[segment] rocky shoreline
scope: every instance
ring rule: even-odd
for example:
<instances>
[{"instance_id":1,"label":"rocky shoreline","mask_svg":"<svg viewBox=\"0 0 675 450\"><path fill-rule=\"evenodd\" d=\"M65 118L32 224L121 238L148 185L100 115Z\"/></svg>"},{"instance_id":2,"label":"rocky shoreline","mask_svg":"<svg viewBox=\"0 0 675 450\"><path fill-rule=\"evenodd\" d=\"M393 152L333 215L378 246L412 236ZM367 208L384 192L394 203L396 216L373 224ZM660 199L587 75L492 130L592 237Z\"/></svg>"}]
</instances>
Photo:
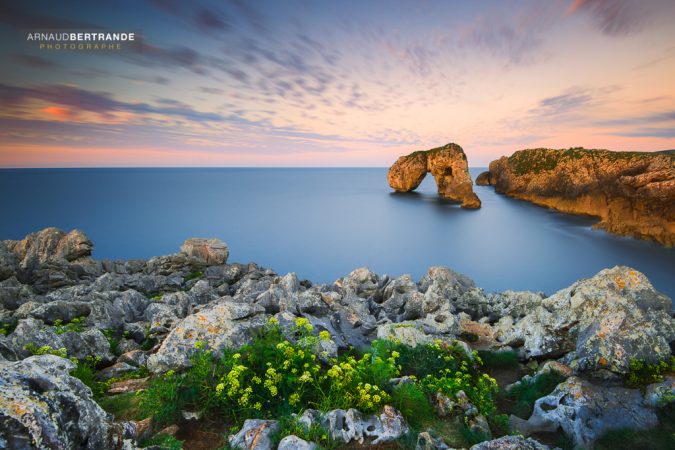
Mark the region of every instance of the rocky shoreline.
<instances>
[{"instance_id":1,"label":"rocky shoreline","mask_svg":"<svg viewBox=\"0 0 675 450\"><path fill-rule=\"evenodd\" d=\"M452 399L437 392L432 396L440 422L468 424L490 440L473 445L471 449L544 449L557 444L541 437L561 435L575 448L592 448L605 433L618 429L648 430L663 426L661 413L675 398L675 383L671 363L675 331L671 299L655 290L643 273L628 267L611 267L551 295L534 292L485 293L469 278L444 267L433 267L417 282L408 275L391 277L360 268L330 284L314 284L291 273L282 276L253 264L228 263L229 247L218 239L188 239L177 253L145 260L103 261L91 259L93 245L83 232L48 228L18 241L0 241L0 448L98 449L168 448L142 444L144 439L160 433L184 437L185 448L310 449L316 445L295 435L270 437L280 426L274 418L246 420L238 431L205 421L195 411L183 411L182 422L158 430L156 417L129 421L100 407L118 396L143 391L153 380L189 370L200 351L219 353L250 343L256 333L270 323L301 324L310 332L321 336L316 353L320 360L331 361L339 354L370 346L377 339L413 348L428 345L449 345L470 362L478 350L485 358L511 353L516 360L499 388L505 392L531 384L554 371L561 381L534 402L526 418L511 414L507 428L516 435L501 436L487 416L467 400L463 390ZM452 447L433 429L411 429L406 415L388 405L369 415L355 409L322 411L300 408L299 422L325 429L336 448L357 448L371 444L383 448L443 449ZM93 361L96 381L105 384L106 391L98 394L76 376L83 361ZM651 367L661 367L659 373L646 380L639 377ZM401 443L415 431L410 445ZM209 434L218 436L214 442L206 439Z\"/></svg>"},{"instance_id":2,"label":"rocky shoreline","mask_svg":"<svg viewBox=\"0 0 675 450\"><path fill-rule=\"evenodd\" d=\"M498 192L566 213L589 215L601 218L595 226L616 234L651 240L667 246L675 246L675 153L621 152L572 148L566 150L542 149L519 150L509 157L503 157L490 163L489 171L480 174L476 181L477 185L493 185Z\"/></svg>"}]
</instances>

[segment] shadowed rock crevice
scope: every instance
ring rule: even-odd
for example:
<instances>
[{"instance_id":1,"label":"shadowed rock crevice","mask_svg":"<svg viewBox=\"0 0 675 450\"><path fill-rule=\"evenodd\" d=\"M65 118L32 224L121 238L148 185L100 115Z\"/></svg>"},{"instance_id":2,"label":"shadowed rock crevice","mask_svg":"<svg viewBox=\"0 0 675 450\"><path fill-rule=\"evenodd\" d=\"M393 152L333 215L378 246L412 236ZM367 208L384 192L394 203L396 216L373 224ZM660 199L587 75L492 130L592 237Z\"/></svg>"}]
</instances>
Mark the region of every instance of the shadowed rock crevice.
<instances>
[{"instance_id":1,"label":"shadowed rock crevice","mask_svg":"<svg viewBox=\"0 0 675 450\"><path fill-rule=\"evenodd\" d=\"M398 192L409 192L415 190L420 184L429 171L434 177L440 196L453 200L462 202L462 207L472 209L480 208L482 202L473 191L472 182L468 170L467 158L462 148L458 144L450 143L445 146L425 151L418 151L399 158L389 170L388 175L389 186Z\"/></svg>"}]
</instances>

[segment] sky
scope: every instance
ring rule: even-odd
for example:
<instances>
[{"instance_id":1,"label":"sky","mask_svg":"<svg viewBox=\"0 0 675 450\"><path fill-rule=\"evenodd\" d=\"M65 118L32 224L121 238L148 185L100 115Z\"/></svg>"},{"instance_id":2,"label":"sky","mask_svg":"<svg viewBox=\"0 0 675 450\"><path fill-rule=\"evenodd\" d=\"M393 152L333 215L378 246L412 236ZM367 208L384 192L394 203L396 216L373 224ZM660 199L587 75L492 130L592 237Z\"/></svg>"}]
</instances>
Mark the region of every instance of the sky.
<instances>
[{"instance_id":1,"label":"sky","mask_svg":"<svg viewBox=\"0 0 675 450\"><path fill-rule=\"evenodd\" d=\"M519 149L577 147L651 151L675 148L675 0L409 1L208 1L148 0L106 2L35 0L28 2L2 2L0 14L0 167L207 166L390 166L399 155L455 142L464 148L471 166L479 167ZM120 51L47 51L26 40L27 33L44 30L105 30L137 33L141 45Z\"/></svg>"}]
</instances>

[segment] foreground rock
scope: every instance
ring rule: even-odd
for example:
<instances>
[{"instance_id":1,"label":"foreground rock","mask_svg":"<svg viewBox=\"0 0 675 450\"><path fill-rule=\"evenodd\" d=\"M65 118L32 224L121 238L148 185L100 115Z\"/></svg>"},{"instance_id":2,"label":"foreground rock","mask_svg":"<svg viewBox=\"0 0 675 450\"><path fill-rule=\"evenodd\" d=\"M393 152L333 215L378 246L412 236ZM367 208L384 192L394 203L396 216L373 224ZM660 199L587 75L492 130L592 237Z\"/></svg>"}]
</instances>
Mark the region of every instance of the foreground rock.
<instances>
[{"instance_id":1,"label":"foreground rock","mask_svg":"<svg viewBox=\"0 0 675 450\"><path fill-rule=\"evenodd\" d=\"M549 450L549 447L542 444L531 438L524 438L520 436L505 436L497 439L483 442L475 445L470 448L470 450Z\"/></svg>"},{"instance_id":2,"label":"foreground rock","mask_svg":"<svg viewBox=\"0 0 675 450\"><path fill-rule=\"evenodd\" d=\"M669 344L675 340L675 321L671 315L672 300L656 291L644 275L628 267L616 267L612 269L606 269L589 279L579 281L549 297L541 300L539 305L533 306L530 313L516 321L510 316L503 316L497 324L499 337L503 344L522 347L527 357L560 357L577 372L588 372L604 378L628 373L630 359L637 359L653 362L669 358L671 353Z\"/></svg>"},{"instance_id":3,"label":"foreground rock","mask_svg":"<svg viewBox=\"0 0 675 450\"><path fill-rule=\"evenodd\" d=\"M639 390L616 387L599 387L573 376L559 385L551 394L536 401L532 416L527 421L511 416L511 422L514 427L526 435L539 431L554 432L560 430L573 439L574 444L582 448L590 448L593 442L609 430L625 428L634 429L647 429L655 427L658 423L655 411L644 404L644 399Z\"/></svg>"},{"instance_id":4,"label":"foreground rock","mask_svg":"<svg viewBox=\"0 0 675 450\"><path fill-rule=\"evenodd\" d=\"M228 247L219 240L188 239L180 252L147 260L97 261L90 258L91 242L81 233L46 229L19 241L0 241L0 307L0 439L0 447L42 439L51 439L63 448L112 448L121 442L123 432L92 402L90 390L68 375L72 362L53 356L31 357L31 353L44 346L83 360L96 360L98 379L185 369L198 346L217 352L244 344L273 316L284 327L303 317L313 325L313 332L329 331L330 335L315 352L324 362L337 354L337 350L367 346L376 338L394 338L412 346L436 341L453 342L464 349L515 350L522 360L551 360L540 369L563 371L572 381L559 387L521 429L530 432L539 427L558 427L582 443L596 438L608 422L641 428L653 424L653 408L672 398L675 387L672 377L647 388L644 395L616 387L625 376L633 359L655 362L669 358L675 339L672 300L656 291L644 275L628 266L606 269L550 296L541 293L507 291L488 295L469 278L444 267L432 267L418 281L407 275L392 277L360 268L329 284L313 284L290 273L282 276L253 264L228 263ZM342 441L385 442L405 433L408 425L394 408L366 418L356 410L315 413L300 418L327 427L333 437ZM484 416L466 412L473 408L457 397L434 398L442 409L463 415L470 429L490 433ZM134 392L147 386L147 379L113 383L114 393ZM494 448L540 448L512 437L491 441ZM444 448L430 434L419 441L422 448ZM290 438L284 445L305 445ZM620 418L612 415L623 408L628 410Z\"/></svg>"},{"instance_id":5,"label":"foreground rock","mask_svg":"<svg viewBox=\"0 0 675 450\"><path fill-rule=\"evenodd\" d=\"M655 241L668 246L675 246L675 154L668 153L615 152L604 150L588 150L577 148L566 150L538 149L517 151L511 156L492 161L487 175L481 174L481 185L487 180L498 192L568 213L598 216L601 220L596 226L615 234L632 236Z\"/></svg>"},{"instance_id":6,"label":"foreground rock","mask_svg":"<svg viewBox=\"0 0 675 450\"><path fill-rule=\"evenodd\" d=\"M306 410L298 419L299 423L308 429L314 426L319 425L326 430L332 440L345 443L356 442L362 444L367 438L370 444L375 445L396 440L403 436L409 431L409 427L400 412L390 406L385 406L382 413L378 415L365 416L356 409L343 410L339 409L329 411L323 414L315 410Z\"/></svg>"},{"instance_id":7,"label":"foreground rock","mask_svg":"<svg viewBox=\"0 0 675 450\"><path fill-rule=\"evenodd\" d=\"M152 372L164 372L168 370L181 370L190 366L190 358L197 350L197 343L203 343L206 347L218 353L227 348L237 348L247 343L251 340L254 331L261 328L267 321L264 308L258 305L253 305L238 303L225 299L221 299L198 312L187 317L175 326L163 342L157 353L150 356L147 365Z\"/></svg>"},{"instance_id":8,"label":"foreground rock","mask_svg":"<svg viewBox=\"0 0 675 450\"><path fill-rule=\"evenodd\" d=\"M274 446L272 438L273 434L279 430L279 425L277 421L269 420L249 419L244 422L241 430L236 434L229 437L229 443L231 448L245 450L273 450Z\"/></svg>"},{"instance_id":9,"label":"foreground rock","mask_svg":"<svg viewBox=\"0 0 675 450\"><path fill-rule=\"evenodd\" d=\"M439 195L449 199L462 202L462 207L471 209L480 208L481 202L473 191L472 182L468 170L467 158L463 150L459 145L452 143L441 147L425 151L418 151L399 158L389 170L387 178L390 186L398 192L409 192L415 190L420 184L429 171L435 179Z\"/></svg>"},{"instance_id":10,"label":"foreground rock","mask_svg":"<svg viewBox=\"0 0 675 450\"><path fill-rule=\"evenodd\" d=\"M9 363L0 363L0 448L28 448L83 449L100 450L121 448L124 436L122 425L114 424L108 414L95 403L90 390L80 380L69 375L69 371L75 368L75 364L69 360L51 355L29 357L19 362Z\"/></svg>"}]
</instances>

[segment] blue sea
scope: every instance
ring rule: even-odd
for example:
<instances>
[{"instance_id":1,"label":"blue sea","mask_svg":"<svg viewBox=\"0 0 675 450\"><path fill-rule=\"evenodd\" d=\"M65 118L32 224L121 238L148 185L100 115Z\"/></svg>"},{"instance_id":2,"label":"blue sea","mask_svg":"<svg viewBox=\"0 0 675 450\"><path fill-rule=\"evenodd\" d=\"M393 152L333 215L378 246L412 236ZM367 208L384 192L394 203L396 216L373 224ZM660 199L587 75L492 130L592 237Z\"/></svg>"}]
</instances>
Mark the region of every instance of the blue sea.
<instances>
[{"instance_id":1,"label":"blue sea","mask_svg":"<svg viewBox=\"0 0 675 450\"><path fill-rule=\"evenodd\" d=\"M84 230L94 243L94 257L102 259L134 259L176 252L187 237L218 237L230 245L230 261L246 263L252 261L282 274L293 271L298 277L318 282L330 282L363 265L380 274L411 274L418 280L430 266L443 265L467 275L487 291L534 290L550 294L600 270L617 265L627 265L645 273L656 288L675 299L675 251L650 242L615 236L590 228L595 219L566 215L497 194L491 187L474 187L484 206L471 212L436 196L434 180L429 174L416 193L396 194L387 185L385 168L175 168L126 169L46 169L0 170L0 239L19 239L29 233L49 226ZM471 169L473 178L484 169Z\"/></svg>"}]
</instances>

